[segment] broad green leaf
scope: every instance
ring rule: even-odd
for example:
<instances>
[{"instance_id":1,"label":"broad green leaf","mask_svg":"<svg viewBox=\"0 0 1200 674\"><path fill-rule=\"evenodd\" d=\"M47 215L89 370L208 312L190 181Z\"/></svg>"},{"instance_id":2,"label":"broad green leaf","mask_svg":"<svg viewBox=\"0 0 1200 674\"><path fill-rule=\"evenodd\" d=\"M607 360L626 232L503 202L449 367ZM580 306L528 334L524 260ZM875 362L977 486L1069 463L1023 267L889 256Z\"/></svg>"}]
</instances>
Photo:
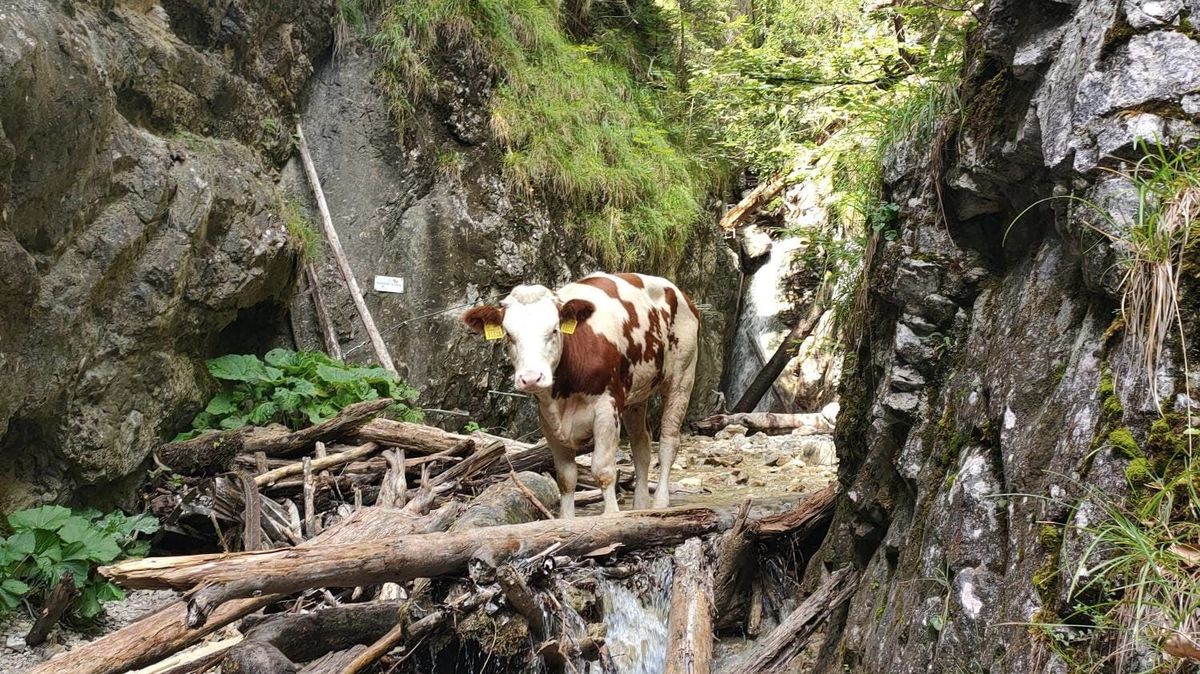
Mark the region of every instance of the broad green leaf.
<instances>
[{"instance_id":1,"label":"broad green leaf","mask_svg":"<svg viewBox=\"0 0 1200 674\"><path fill-rule=\"evenodd\" d=\"M252 425L265 425L271 422L279 411L278 407L274 402L268 401L260 404L253 409L246 418Z\"/></svg>"},{"instance_id":2,"label":"broad green leaf","mask_svg":"<svg viewBox=\"0 0 1200 674\"><path fill-rule=\"evenodd\" d=\"M76 602L77 609L80 616L86 619L92 618L99 614L102 610L97 594L97 589L93 586L88 586L83 588Z\"/></svg>"},{"instance_id":3,"label":"broad green leaf","mask_svg":"<svg viewBox=\"0 0 1200 674\"><path fill-rule=\"evenodd\" d=\"M317 376L323 381L334 384L349 384L356 381L354 375L343 369L326 365L321 365L317 367Z\"/></svg>"},{"instance_id":4,"label":"broad green leaf","mask_svg":"<svg viewBox=\"0 0 1200 674\"><path fill-rule=\"evenodd\" d=\"M213 397L205 408L204 412L210 415L224 415L232 413L236 411L236 406L233 402L229 393L222 392Z\"/></svg>"},{"instance_id":5,"label":"broad green leaf","mask_svg":"<svg viewBox=\"0 0 1200 674\"><path fill-rule=\"evenodd\" d=\"M221 429L231 430L243 427L243 426L247 425L246 417L238 415L223 418L219 425Z\"/></svg>"},{"instance_id":6,"label":"broad green leaf","mask_svg":"<svg viewBox=\"0 0 1200 674\"><path fill-rule=\"evenodd\" d=\"M321 394L320 390L311 382L307 380L293 377L286 380L285 384L289 386L291 391L297 395L304 397L316 397Z\"/></svg>"},{"instance_id":7,"label":"broad green leaf","mask_svg":"<svg viewBox=\"0 0 1200 674\"><path fill-rule=\"evenodd\" d=\"M215 378L232 381L255 382L263 381L267 374L266 370L262 362L253 355L230 354L207 361L208 370Z\"/></svg>"},{"instance_id":8,"label":"broad green leaf","mask_svg":"<svg viewBox=\"0 0 1200 674\"><path fill-rule=\"evenodd\" d=\"M8 592L2 588L0 588L0 608L7 610L12 610L16 608L20 605L20 597Z\"/></svg>"},{"instance_id":9,"label":"broad green leaf","mask_svg":"<svg viewBox=\"0 0 1200 674\"><path fill-rule=\"evenodd\" d=\"M13 529L30 529L55 530L64 523L71 514L70 510L64 507L55 505L50 505L17 512L9 515L8 520Z\"/></svg>"},{"instance_id":10,"label":"broad green leaf","mask_svg":"<svg viewBox=\"0 0 1200 674\"><path fill-rule=\"evenodd\" d=\"M296 411L303 402L304 398L289 388L278 388L272 396L272 401L277 405L278 409L286 413L291 413Z\"/></svg>"},{"instance_id":11,"label":"broad green leaf","mask_svg":"<svg viewBox=\"0 0 1200 674\"><path fill-rule=\"evenodd\" d=\"M23 595L29 591L29 586L25 583L19 580L12 578L11 578L0 581L0 587L6 591L16 595Z\"/></svg>"},{"instance_id":12,"label":"broad green leaf","mask_svg":"<svg viewBox=\"0 0 1200 674\"><path fill-rule=\"evenodd\" d=\"M32 554L36 548L36 537L32 531L21 531L14 534L7 539L7 543L11 551L17 555L24 556Z\"/></svg>"},{"instance_id":13,"label":"broad green leaf","mask_svg":"<svg viewBox=\"0 0 1200 674\"><path fill-rule=\"evenodd\" d=\"M931 628L938 632L941 632L944 626L943 618L939 615L934 615L929 618L929 624Z\"/></svg>"},{"instance_id":14,"label":"broad green leaf","mask_svg":"<svg viewBox=\"0 0 1200 674\"><path fill-rule=\"evenodd\" d=\"M279 348L270 350L265 354L264 359L266 363L272 366L283 369L294 368L299 366L298 354L290 350Z\"/></svg>"},{"instance_id":15,"label":"broad green leaf","mask_svg":"<svg viewBox=\"0 0 1200 674\"><path fill-rule=\"evenodd\" d=\"M113 583L107 581L100 584L97 589L97 597L100 602L117 601L123 599L125 595L124 591Z\"/></svg>"}]
</instances>

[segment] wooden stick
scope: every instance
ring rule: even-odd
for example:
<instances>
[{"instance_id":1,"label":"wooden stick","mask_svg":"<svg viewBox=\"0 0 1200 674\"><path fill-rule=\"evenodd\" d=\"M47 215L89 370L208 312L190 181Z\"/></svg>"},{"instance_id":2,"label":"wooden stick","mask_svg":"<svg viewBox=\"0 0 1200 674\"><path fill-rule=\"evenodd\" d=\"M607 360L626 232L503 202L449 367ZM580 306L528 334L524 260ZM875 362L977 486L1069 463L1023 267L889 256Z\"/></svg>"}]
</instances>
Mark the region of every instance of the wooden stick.
<instances>
[{"instance_id":1,"label":"wooden stick","mask_svg":"<svg viewBox=\"0 0 1200 674\"><path fill-rule=\"evenodd\" d=\"M214 666L224 658L226 653L234 646L243 641L244 637L240 634L232 637L211 642L180 653L147 667L129 672L128 674L181 674L202 671L208 667Z\"/></svg>"},{"instance_id":2,"label":"wooden stick","mask_svg":"<svg viewBox=\"0 0 1200 674\"><path fill-rule=\"evenodd\" d=\"M379 445L371 441L365 444L346 451L328 455L323 458L314 460L307 459L271 470L254 478L254 483L259 487L267 487L286 477L305 473L306 461L311 463L311 470L319 471L350 462L373 453L379 449Z\"/></svg>"},{"instance_id":3,"label":"wooden stick","mask_svg":"<svg viewBox=\"0 0 1200 674\"><path fill-rule=\"evenodd\" d=\"M316 441L347 434L351 430L363 425L368 419L394 403L391 398L381 398L373 400L364 401L345 406L335 417L298 431L290 432L286 430L256 429L244 439L241 450L245 452L263 452L269 456L289 456L311 447Z\"/></svg>"},{"instance_id":4,"label":"wooden stick","mask_svg":"<svg viewBox=\"0 0 1200 674\"><path fill-rule=\"evenodd\" d=\"M547 628L544 614L527 582L511 564L502 564L496 571L496 577L510 606L526 620L532 637L539 642L545 639L547 635Z\"/></svg>"},{"instance_id":5,"label":"wooden stick","mask_svg":"<svg viewBox=\"0 0 1200 674\"><path fill-rule=\"evenodd\" d=\"M393 449L384 452L383 456L388 465L388 469L384 476L379 494L375 505L383 507L403 507L407 501L407 488L404 449Z\"/></svg>"},{"instance_id":6,"label":"wooden stick","mask_svg":"<svg viewBox=\"0 0 1200 674\"><path fill-rule=\"evenodd\" d=\"M668 628L668 638L665 674L707 674L711 671L713 642L712 609L712 570L705 558L701 538L691 538L678 548L674 558L674 572Z\"/></svg>"},{"instance_id":7,"label":"wooden stick","mask_svg":"<svg viewBox=\"0 0 1200 674\"><path fill-rule=\"evenodd\" d=\"M238 477L242 487L242 495L244 511L242 549L252 551L263 549L262 504L256 480L252 478L246 473L238 473Z\"/></svg>"},{"instance_id":8,"label":"wooden stick","mask_svg":"<svg viewBox=\"0 0 1200 674\"><path fill-rule=\"evenodd\" d=\"M298 146L305 171L319 210L327 240L356 308L363 323L379 363L390 372L397 373L393 361L368 309L351 267L342 247L321 187L320 181L302 130L302 124L296 124Z\"/></svg>"},{"instance_id":9,"label":"wooden stick","mask_svg":"<svg viewBox=\"0 0 1200 674\"><path fill-rule=\"evenodd\" d=\"M559 555L581 555L613 544L628 549L671 545L687 538L726 529L732 521L731 515L706 508L681 508L613 514L566 520L549 520L463 531L409 536L397 541L375 541L271 551L235 553L215 561L210 556L162 558L150 569L143 559L101 567L102 575L130 589L153 588L194 589L189 600L189 626L203 626L209 613L231 599L260 594L287 593L315 587L350 587L462 573L474 557L494 565L540 553L555 543Z\"/></svg>"},{"instance_id":10,"label":"wooden stick","mask_svg":"<svg viewBox=\"0 0 1200 674\"><path fill-rule=\"evenodd\" d=\"M801 317L793 328L781 343L766 365L762 368L731 410L734 413L744 413L753 411L767 391L775 382L796 353L803 341L817 326L824 311L832 292L833 282L826 278L818 291L807 313Z\"/></svg>"},{"instance_id":11,"label":"wooden stick","mask_svg":"<svg viewBox=\"0 0 1200 674\"><path fill-rule=\"evenodd\" d=\"M358 429L356 435L362 441L372 441L384 445L404 449L408 453L419 455L447 452L464 453L477 444L472 437L448 432L432 426L380 418L376 418L368 422Z\"/></svg>"},{"instance_id":12,"label":"wooden stick","mask_svg":"<svg viewBox=\"0 0 1200 674\"><path fill-rule=\"evenodd\" d=\"M312 261L306 261L304 265L305 273L319 326L328 355L335 360L342 361L343 357L339 341L327 308L322 299L318 277Z\"/></svg>"},{"instance_id":13,"label":"wooden stick","mask_svg":"<svg viewBox=\"0 0 1200 674\"><path fill-rule=\"evenodd\" d=\"M303 532L306 537L310 538L316 534L317 524L315 510L315 498L316 494L312 461L309 457L304 457L303 462L303 497L304 509Z\"/></svg>"},{"instance_id":14,"label":"wooden stick","mask_svg":"<svg viewBox=\"0 0 1200 674\"><path fill-rule=\"evenodd\" d=\"M32 647L43 643L51 630L61 617L69 605L76 592L74 581L74 573L70 571L64 571L38 612L35 620L25 638L26 645Z\"/></svg>"},{"instance_id":15,"label":"wooden stick","mask_svg":"<svg viewBox=\"0 0 1200 674\"><path fill-rule=\"evenodd\" d=\"M758 642L754 649L745 655L727 674L779 674L790 671L788 667L791 662L804 648L809 638L840 605L849 600L857 586L858 573L849 567L845 567L832 574L773 631Z\"/></svg>"},{"instance_id":16,"label":"wooden stick","mask_svg":"<svg viewBox=\"0 0 1200 674\"><path fill-rule=\"evenodd\" d=\"M834 420L821 413L810 413L788 414L747 412L735 414L719 414L710 416L693 423L697 433L712 435L727 426L734 424L745 426L749 430L760 431L768 433L789 433L803 435L831 434L834 429Z\"/></svg>"}]
</instances>

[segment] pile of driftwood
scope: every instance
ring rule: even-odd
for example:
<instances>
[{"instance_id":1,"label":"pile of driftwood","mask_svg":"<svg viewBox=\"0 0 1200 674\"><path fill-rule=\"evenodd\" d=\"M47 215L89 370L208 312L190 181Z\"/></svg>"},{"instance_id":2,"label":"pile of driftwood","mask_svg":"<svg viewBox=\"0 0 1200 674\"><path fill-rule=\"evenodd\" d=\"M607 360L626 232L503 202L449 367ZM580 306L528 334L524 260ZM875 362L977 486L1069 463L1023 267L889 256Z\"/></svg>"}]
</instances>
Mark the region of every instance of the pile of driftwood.
<instances>
[{"instance_id":1,"label":"pile of driftwood","mask_svg":"<svg viewBox=\"0 0 1200 674\"><path fill-rule=\"evenodd\" d=\"M558 499L549 449L485 434L461 435L375 416L391 403L383 399L350 406L329 421L295 432L279 427L216 432L162 447L156 459L178 477L155 496L155 509L172 524L189 517L209 520L224 552L123 561L100 571L126 589L177 589L184 598L128 626L44 663L34 673L103 674L143 667L146 673L222 672L356 672L457 671L473 658L472 671L614 672L605 640L604 612L594 586L604 574L637 573L635 550L675 550L665 672L709 672L714 631L740 629L762 611L755 601L758 563L763 549L822 536L832 513L832 487L781 513L754 518L749 508L684 507L561 520L552 513ZM741 661L737 672L780 671L831 609L845 601L856 582L851 573L835 573ZM238 630L219 639L208 636L239 620ZM598 490L582 491L576 503L599 500Z\"/></svg>"}]
</instances>

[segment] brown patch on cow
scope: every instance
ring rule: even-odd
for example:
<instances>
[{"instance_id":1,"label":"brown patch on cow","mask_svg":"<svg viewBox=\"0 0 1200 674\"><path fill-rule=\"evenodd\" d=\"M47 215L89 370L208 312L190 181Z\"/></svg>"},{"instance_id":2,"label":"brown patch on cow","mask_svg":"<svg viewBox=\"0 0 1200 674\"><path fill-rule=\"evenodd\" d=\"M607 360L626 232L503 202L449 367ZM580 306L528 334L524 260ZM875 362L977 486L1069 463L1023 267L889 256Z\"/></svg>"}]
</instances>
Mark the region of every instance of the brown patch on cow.
<instances>
[{"instance_id":1,"label":"brown patch on cow","mask_svg":"<svg viewBox=\"0 0 1200 674\"><path fill-rule=\"evenodd\" d=\"M670 315L672 318L677 314L678 308L678 298L674 289L670 288L666 288L664 291L664 295L668 305L670 308Z\"/></svg>"},{"instance_id":2,"label":"brown patch on cow","mask_svg":"<svg viewBox=\"0 0 1200 674\"><path fill-rule=\"evenodd\" d=\"M592 302L581 299L570 299L559 308L560 320L574 319L580 323L585 321L595 312L595 306Z\"/></svg>"},{"instance_id":3,"label":"brown patch on cow","mask_svg":"<svg viewBox=\"0 0 1200 674\"><path fill-rule=\"evenodd\" d=\"M465 312L462 317L462 320L467 327L477 334L482 334L485 325L490 324L498 325L502 323L504 315L504 308L490 305L482 305L473 307Z\"/></svg>"},{"instance_id":4,"label":"brown patch on cow","mask_svg":"<svg viewBox=\"0 0 1200 674\"><path fill-rule=\"evenodd\" d=\"M645 287L642 279L639 275L631 273L619 273L614 275L629 283L635 287L641 289Z\"/></svg>"},{"instance_id":5,"label":"brown patch on cow","mask_svg":"<svg viewBox=\"0 0 1200 674\"><path fill-rule=\"evenodd\" d=\"M698 309L689 296L684 293L684 298L688 307L696 318L700 320L700 313Z\"/></svg>"},{"instance_id":6,"label":"brown patch on cow","mask_svg":"<svg viewBox=\"0 0 1200 674\"><path fill-rule=\"evenodd\" d=\"M606 294L613 298L619 298L619 293L617 284L609 278L603 277L588 277L577 282L577 283L597 288Z\"/></svg>"},{"instance_id":7,"label":"brown patch on cow","mask_svg":"<svg viewBox=\"0 0 1200 674\"><path fill-rule=\"evenodd\" d=\"M573 335L564 335L562 355L554 373L551 394L553 398L566 398L576 394L598 395L609 389L613 382L621 382L622 358L615 345L607 339L595 333L590 326L585 323L578 325Z\"/></svg>"}]
</instances>

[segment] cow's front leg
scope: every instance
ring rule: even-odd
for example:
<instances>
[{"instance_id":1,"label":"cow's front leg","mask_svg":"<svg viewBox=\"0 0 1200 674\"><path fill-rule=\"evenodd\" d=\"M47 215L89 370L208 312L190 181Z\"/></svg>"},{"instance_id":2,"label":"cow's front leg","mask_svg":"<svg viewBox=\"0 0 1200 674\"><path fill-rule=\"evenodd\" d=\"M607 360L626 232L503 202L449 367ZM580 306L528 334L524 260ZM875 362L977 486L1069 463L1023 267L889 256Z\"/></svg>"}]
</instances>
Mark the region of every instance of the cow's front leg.
<instances>
[{"instance_id":1,"label":"cow's front leg","mask_svg":"<svg viewBox=\"0 0 1200 674\"><path fill-rule=\"evenodd\" d=\"M566 447L552 441L548 441L554 459L556 480L560 493L560 517L566 519L573 518L575 514L575 494L577 478L577 467L575 455L575 450Z\"/></svg>"},{"instance_id":2,"label":"cow's front leg","mask_svg":"<svg viewBox=\"0 0 1200 674\"><path fill-rule=\"evenodd\" d=\"M649 509L651 502L648 481L648 472L651 459L651 446L650 433L647 424L645 403L640 403L627 408L623 416L623 422L628 434L635 476L635 483L633 509L638 510Z\"/></svg>"},{"instance_id":3,"label":"cow's front leg","mask_svg":"<svg viewBox=\"0 0 1200 674\"><path fill-rule=\"evenodd\" d=\"M616 476L616 459L620 435L619 415L614 404L602 402L596 406L593 433L594 449L592 467L592 472L604 496L604 513L613 513L619 511L615 490Z\"/></svg>"}]
</instances>

